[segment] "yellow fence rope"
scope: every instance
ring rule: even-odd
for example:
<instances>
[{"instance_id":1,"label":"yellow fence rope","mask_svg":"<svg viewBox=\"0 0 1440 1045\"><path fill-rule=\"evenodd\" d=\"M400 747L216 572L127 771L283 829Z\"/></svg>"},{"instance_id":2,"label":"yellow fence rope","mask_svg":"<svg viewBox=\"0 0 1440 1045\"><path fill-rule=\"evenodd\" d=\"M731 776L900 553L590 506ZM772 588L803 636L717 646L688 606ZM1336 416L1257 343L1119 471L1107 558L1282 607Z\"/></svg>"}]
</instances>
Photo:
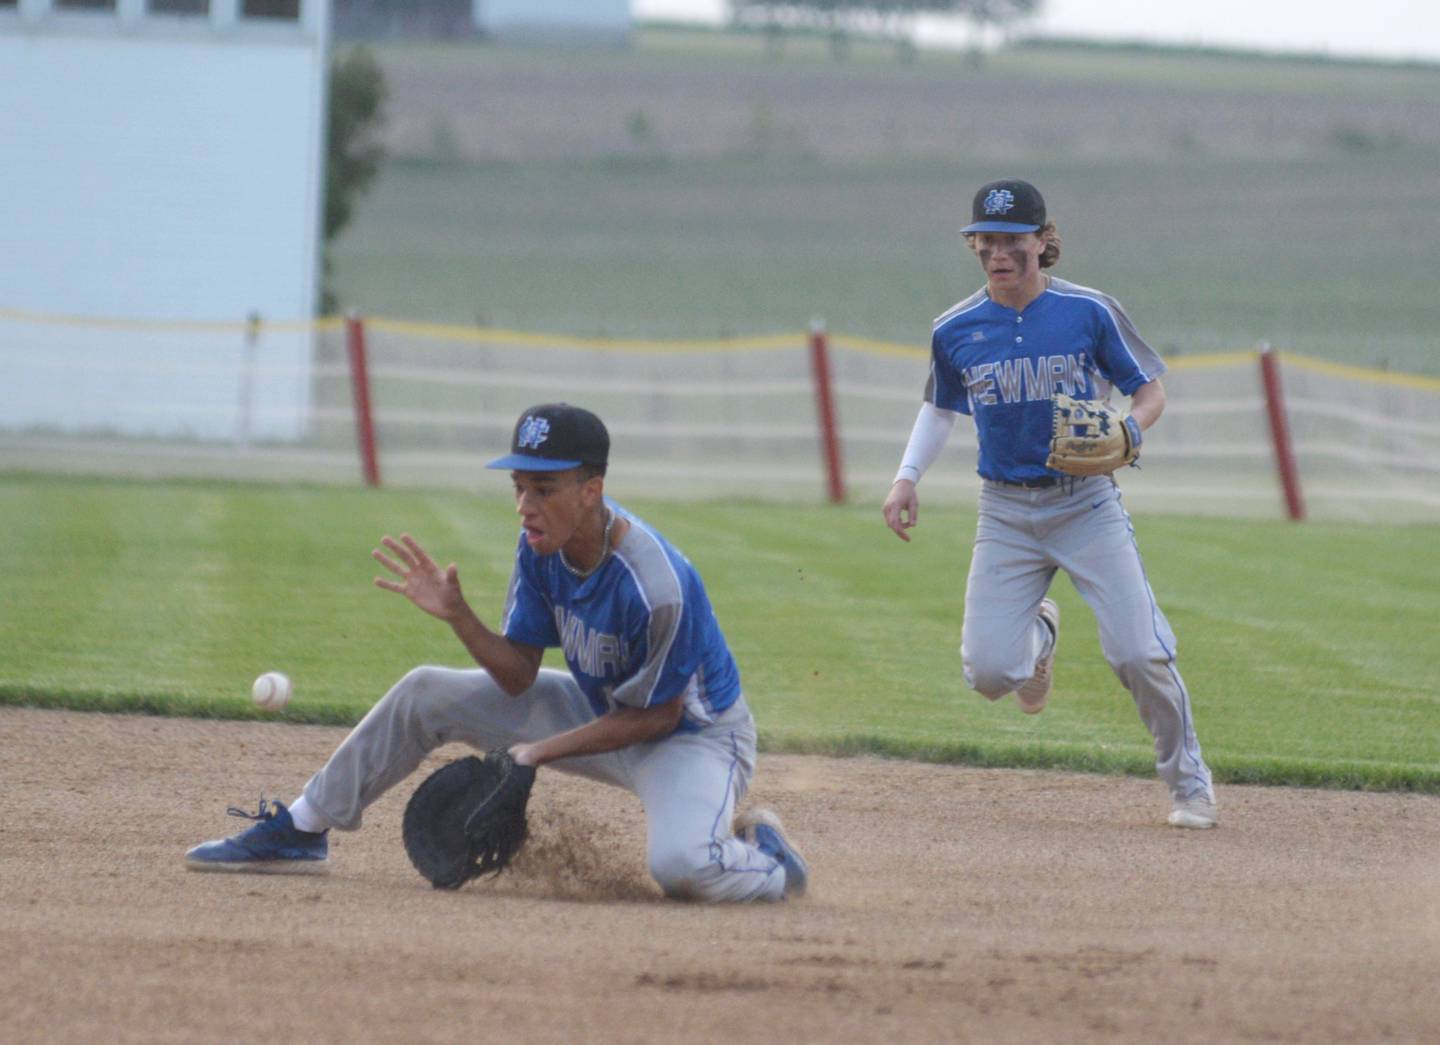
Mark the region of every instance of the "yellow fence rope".
<instances>
[{"instance_id":1,"label":"yellow fence rope","mask_svg":"<svg viewBox=\"0 0 1440 1045\"><path fill-rule=\"evenodd\" d=\"M1295 366L1306 370L1346 379L1440 392L1440 378L1403 372L1395 372L1346 364L1335 363L1286 351L1279 354L1282 364Z\"/></svg>"},{"instance_id":2,"label":"yellow fence rope","mask_svg":"<svg viewBox=\"0 0 1440 1045\"><path fill-rule=\"evenodd\" d=\"M792 349L806 345L810 335L804 331L761 336L706 339L628 339L591 337L369 317L364 317L366 330L408 337L475 344L514 345L608 352L663 354L738 351L766 351ZM251 330L334 332L344 328L345 316L271 320L261 316L257 324L245 319L227 321L148 319L92 316L0 308L0 321L102 329L141 330L160 332L241 333ZM1332 362L1284 350L1279 357L1285 365L1349 380L1440 392L1440 378ZM929 358L929 349L920 346L830 332L827 339L832 347L877 356L919 359ZM1248 350L1171 357L1166 363L1171 371L1201 370L1254 364L1258 351Z\"/></svg>"},{"instance_id":3,"label":"yellow fence rope","mask_svg":"<svg viewBox=\"0 0 1440 1045\"><path fill-rule=\"evenodd\" d=\"M849 349L872 355L924 359L928 359L930 355L929 349L906 344L856 337L839 333L829 333L828 337L829 343L832 347Z\"/></svg>"},{"instance_id":4,"label":"yellow fence rope","mask_svg":"<svg viewBox=\"0 0 1440 1045\"><path fill-rule=\"evenodd\" d=\"M672 353L790 349L806 343L806 334L785 334L740 338L677 340L595 338L478 327L394 320L376 317L365 319L366 330L432 339L487 344L512 344L597 351L650 353Z\"/></svg>"},{"instance_id":5,"label":"yellow fence rope","mask_svg":"<svg viewBox=\"0 0 1440 1045\"><path fill-rule=\"evenodd\" d=\"M191 320L109 317L37 312L14 309L0 309L0 320L43 325L162 332L222 333L227 332L243 333L253 325L248 319L230 320ZM308 329L330 331L343 328L343 317L326 316L304 319L269 320L261 316L257 325L262 329L289 331L303 331Z\"/></svg>"},{"instance_id":6,"label":"yellow fence rope","mask_svg":"<svg viewBox=\"0 0 1440 1045\"><path fill-rule=\"evenodd\" d=\"M1217 369L1227 367L1246 365L1256 365L1259 353L1254 350L1167 357L1165 361L1168 370L1173 371Z\"/></svg>"}]
</instances>

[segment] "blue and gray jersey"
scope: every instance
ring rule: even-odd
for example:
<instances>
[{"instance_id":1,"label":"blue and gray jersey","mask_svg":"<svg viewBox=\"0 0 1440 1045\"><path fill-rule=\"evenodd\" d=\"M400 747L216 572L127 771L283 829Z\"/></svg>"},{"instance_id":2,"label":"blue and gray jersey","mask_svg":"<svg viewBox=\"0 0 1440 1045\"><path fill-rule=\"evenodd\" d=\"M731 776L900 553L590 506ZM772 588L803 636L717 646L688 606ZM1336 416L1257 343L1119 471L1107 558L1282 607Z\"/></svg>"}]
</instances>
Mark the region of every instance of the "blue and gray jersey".
<instances>
[{"instance_id":1,"label":"blue and gray jersey","mask_svg":"<svg viewBox=\"0 0 1440 1045\"><path fill-rule=\"evenodd\" d=\"M934 325L931 369L923 397L934 406L974 416L979 447L978 474L987 479L1021 483L1060 474L1045 466L1052 434L1052 395L1062 392L1079 399L1108 399L1112 386L1127 396L1165 371L1165 365L1139 334L1117 301L1101 292L1052 277L1046 290L1021 311L995 303L983 288L939 316Z\"/></svg>"},{"instance_id":2,"label":"blue and gray jersey","mask_svg":"<svg viewBox=\"0 0 1440 1045\"><path fill-rule=\"evenodd\" d=\"M538 556L520 536L510 587L503 612L502 632L512 641L543 648L561 648L568 667L598 717L620 706L648 708L683 696L685 709L680 731L694 731L711 722L740 697L739 674L697 571L679 551L642 520L607 499L607 505L631 526L600 569L582 580L567 571L557 554Z\"/></svg>"}]
</instances>

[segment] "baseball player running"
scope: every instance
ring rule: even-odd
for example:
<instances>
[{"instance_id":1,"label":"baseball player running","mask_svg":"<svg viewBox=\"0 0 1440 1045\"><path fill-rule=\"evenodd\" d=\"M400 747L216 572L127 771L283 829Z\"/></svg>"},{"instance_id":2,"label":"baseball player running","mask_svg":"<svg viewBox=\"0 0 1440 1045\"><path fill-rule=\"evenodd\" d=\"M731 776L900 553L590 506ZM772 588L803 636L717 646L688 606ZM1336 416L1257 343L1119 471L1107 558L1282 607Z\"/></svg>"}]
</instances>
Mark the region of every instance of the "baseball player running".
<instances>
[{"instance_id":1,"label":"baseball player running","mask_svg":"<svg viewBox=\"0 0 1440 1045\"><path fill-rule=\"evenodd\" d=\"M291 805L260 803L255 826L231 838L201 844L185 855L192 870L307 872L326 869L329 829L356 830L366 807L412 772L432 749L455 740L485 750L505 746L520 765L547 766L632 790L647 812L649 870L667 896L708 901L779 900L806 892L808 868L771 811L752 810L731 822L755 768L756 732L732 657L695 568L653 528L604 495L610 437L598 416L564 403L538 405L524 412L515 426L510 452L487 466L510 471L522 530L498 633L482 623L464 597L455 564L441 568L411 536L385 537L373 556L390 575L374 582L447 623L480 667L466 671L424 666L407 674L373 707ZM540 668L543 648L562 648L568 671Z\"/></svg>"},{"instance_id":2,"label":"baseball player running","mask_svg":"<svg viewBox=\"0 0 1440 1045\"><path fill-rule=\"evenodd\" d=\"M982 485L974 550L966 590L961 652L966 683L993 701L1013 692L1024 713L1040 713L1050 693L1060 628L1059 606L1046 595L1057 569L1065 570L1098 619L1103 654L1132 697L1155 742L1157 771L1173 796L1168 822L1179 828L1212 828L1219 822L1211 778L1195 736L1188 693L1176 666L1176 639L1151 590L1113 469L1138 458L1143 432L1157 421L1166 403L1159 377L1166 368L1112 297L1045 274L1060 256L1060 239L1036 187L1018 179L982 185L973 200L972 221L962 231L986 274L986 285L941 315L933 326L931 369L921 408L883 511L886 524L905 542L919 518L918 482L942 449L959 413L974 417ZM1128 416L1107 405L1112 386L1131 399Z\"/></svg>"}]
</instances>

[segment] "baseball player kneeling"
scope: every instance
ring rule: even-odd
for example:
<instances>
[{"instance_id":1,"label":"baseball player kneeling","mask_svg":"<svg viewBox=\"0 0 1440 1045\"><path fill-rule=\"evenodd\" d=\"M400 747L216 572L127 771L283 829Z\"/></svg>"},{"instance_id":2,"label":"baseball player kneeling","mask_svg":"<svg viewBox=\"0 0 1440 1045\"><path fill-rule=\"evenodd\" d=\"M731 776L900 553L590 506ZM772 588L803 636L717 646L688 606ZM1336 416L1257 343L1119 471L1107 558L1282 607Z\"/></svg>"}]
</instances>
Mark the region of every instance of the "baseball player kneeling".
<instances>
[{"instance_id":1,"label":"baseball player kneeling","mask_svg":"<svg viewBox=\"0 0 1440 1045\"><path fill-rule=\"evenodd\" d=\"M1210 776L1194 732L1189 696L1176 666L1175 637L1149 586L1131 525L1112 472L1138 459L1144 432L1159 418L1166 401L1159 377L1166 368L1112 297L1044 273L1059 259L1060 241L1039 191L1023 180L1001 180L982 186L973 199L972 220L962 231L985 272L986 285L937 318L933 327L931 368L920 412L883 511L886 523L903 541L918 521L917 483L942 449L959 413L972 415L977 432L982 486L975 544L966 590L961 646L966 683L993 701L1013 692L1023 712L1041 712L1050 692L1060 627L1059 607L1046 595L1057 569L1064 569L1098 618L1104 656L1132 696L1155 742L1157 771L1172 793L1171 825L1184 828L1213 828L1219 820ZM1111 387L1132 398L1128 415L1108 404Z\"/></svg>"},{"instance_id":2,"label":"baseball player kneeling","mask_svg":"<svg viewBox=\"0 0 1440 1045\"><path fill-rule=\"evenodd\" d=\"M422 666L406 675L365 716L291 806L261 804L249 831L190 849L186 865L197 870L306 872L325 869L329 830L359 828L364 808L415 770L430 751L451 740L502 753L502 761L524 767L546 766L629 789L641 798L647 818L649 871L668 896L709 901L777 900L804 894L809 870L772 812L757 809L734 817L755 767L756 731L735 664L697 571L662 535L604 494L610 439L602 420L589 411L562 403L537 405L520 415L508 453L487 466L510 472L521 529L499 631L482 624L463 595L456 566L440 567L411 536L385 537L373 556L391 575L375 582L448 624L479 667L466 670ZM568 671L540 668L546 647L562 649ZM434 884L455 887L471 872L466 867ZM421 833L411 856L427 843ZM523 820L512 831L523 841Z\"/></svg>"}]
</instances>

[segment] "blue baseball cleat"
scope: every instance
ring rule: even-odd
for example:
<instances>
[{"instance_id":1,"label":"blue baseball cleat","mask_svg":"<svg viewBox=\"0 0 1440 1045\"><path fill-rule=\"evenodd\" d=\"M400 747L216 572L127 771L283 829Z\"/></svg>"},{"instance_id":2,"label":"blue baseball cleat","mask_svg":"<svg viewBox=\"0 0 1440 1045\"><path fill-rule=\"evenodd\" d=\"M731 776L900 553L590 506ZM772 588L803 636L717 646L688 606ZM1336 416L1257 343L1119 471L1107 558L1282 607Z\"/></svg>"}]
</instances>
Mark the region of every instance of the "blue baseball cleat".
<instances>
[{"instance_id":1,"label":"blue baseball cleat","mask_svg":"<svg viewBox=\"0 0 1440 1045\"><path fill-rule=\"evenodd\" d=\"M735 821L734 829L737 836L779 862L785 872L784 894L786 898L804 896L808 883L808 865L795 848L788 842L780 818L773 812L766 809L754 809L740 815Z\"/></svg>"},{"instance_id":2,"label":"blue baseball cleat","mask_svg":"<svg viewBox=\"0 0 1440 1045\"><path fill-rule=\"evenodd\" d=\"M328 874L328 832L313 833L297 830L287 808L279 801L267 802L262 796L257 814L251 814L232 806L226 811L230 815L256 821L254 826L230 838L207 842L188 850L185 859L187 868L191 870L283 874Z\"/></svg>"}]
</instances>

